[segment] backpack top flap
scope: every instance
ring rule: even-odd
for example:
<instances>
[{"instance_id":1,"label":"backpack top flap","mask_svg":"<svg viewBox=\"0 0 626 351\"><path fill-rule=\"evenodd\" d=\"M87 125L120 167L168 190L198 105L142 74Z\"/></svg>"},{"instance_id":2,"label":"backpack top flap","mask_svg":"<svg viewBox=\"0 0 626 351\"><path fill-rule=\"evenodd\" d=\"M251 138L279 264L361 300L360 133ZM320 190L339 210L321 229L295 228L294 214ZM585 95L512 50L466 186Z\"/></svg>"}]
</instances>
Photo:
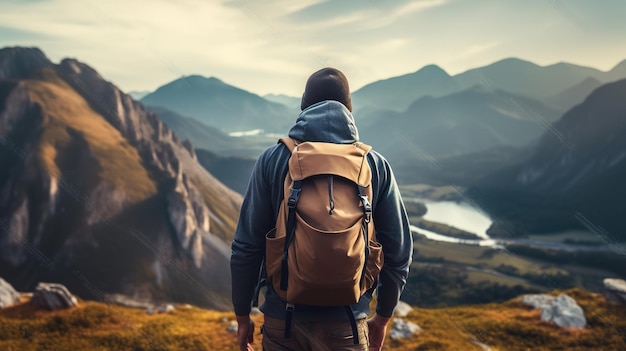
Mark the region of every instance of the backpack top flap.
<instances>
[{"instance_id":1,"label":"backpack top flap","mask_svg":"<svg viewBox=\"0 0 626 351\"><path fill-rule=\"evenodd\" d=\"M355 184L361 185L370 201L372 197L371 178L371 171L365 156L371 147L362 143L346 144L335 144L319 142L307 142L299 143L292 139L284 138L279 141L288 147L292 153L289 163L289 172L285 178L284 191L284 199L288 199L293 181L318 178L317 181L309 181L302 183L302 190L301 195L305 200L299 202L297 211L304 221L318 230L327 231L342 230L353 225L363 217L363 210L359 203ZM329 184L326 175L333 175L334 181ZM283 224L279 222L277 227L282 234ZM282 214L286 217L288 211L284 210ZM329 217L329 211L334 214ZM369 235L374 235L372 230Z\"/></svg>"},{"instance_id":2,"label":"backpack top flap","mask_svg":"<svg viewBox=\"0 0 626 351\"><path fill-rule=\"evenodd\" d=\"M292 153L289 163L289 172L293 181L301 180L316 175L321 175L326 174L333 175L337 175L352 181L364 187L368 187L371 182L371 171L369 167L366 163L366 154L371 150L370 146L362 143L344 144L339 144L320 142L309 142L297 143L291 139L284 138L279 140L288 147Z\"/></svg>"}]
</instances>

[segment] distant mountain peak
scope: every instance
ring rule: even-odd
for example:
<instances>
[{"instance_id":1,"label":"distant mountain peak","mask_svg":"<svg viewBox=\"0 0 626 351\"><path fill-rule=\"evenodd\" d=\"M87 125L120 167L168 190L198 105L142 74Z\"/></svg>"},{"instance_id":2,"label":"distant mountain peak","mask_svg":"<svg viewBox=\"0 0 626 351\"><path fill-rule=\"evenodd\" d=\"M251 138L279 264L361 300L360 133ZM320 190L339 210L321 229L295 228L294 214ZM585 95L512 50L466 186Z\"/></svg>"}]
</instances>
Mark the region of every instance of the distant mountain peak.
<instances>
[{"instance_id":1,"label":"distant mountain peak","mask_svg":"<svg viewBox=\"0 0 626 351\"><path fill-rule=\"evenodd\" d=\"M208 77L206 77L202 75L197 74L194 74L190 75L181 77L181 79L196 80L210 81L217 82L223 82L223 81L214 76Z\"/></svg>"},{"instance_id":2,"label":"distant mountain peak","mask_svg":"<svg viewBox=\"0 0 626 351\"><path fill-rule=\"evenodd\" d=\"M165 89L188 90L190 89L198 91L198 89L203 90L207 89L213 91L227 89L233 89L242 90L232 86L215 77L208 77L196 74L183 76L172 81L158 88L155 92L162 91ZM146 97L150 97L154 92L153 93L146 95L142 100Z\"/></svg>"},{"instance_id":3,"label":"distant mountain peak","mask_svg":"<svg viewBox=\"0 0 626 351\"><path fill-rule=\"evenodd\" d=\"M509 65L510 64L521 64L533 66L538 66L538 65L532 62L518 58L514 57L510 57L495 62L491 65L501 65L505 64Z\"/></svg>"},{"instance_id":4,"label":"distant mountain peak","mask_svg":"<svg viewBox=\"0 0 626 351\"><path fill-rule=\"evenodd\" d=\"M449 77L449 74L443 69L437 65L434 64L430 64L423 67L415 73L418 74L439 75Z\"/></svg>"},{"instance_id":5,"label":"distant mountain peak","mask_svg":"<svg viewBox=\"0 0 626 351\"><path fill-rule=\"evenodd\" d=\"M207 78L207 77L201 75L195 74L187 76L184 76L174 81L174 82L179 81L183 81L196 83L207 84L225 84L223 81L217 78L212 76Z\"/></svg>"},{"instance_id":6,"label":"distant mountain peak","mask_svg":"<svg viewBox=\"0 0 626 351\"><path fill-rule=\"evenodd\" d=\"M216 77L212 76L208 78L205 78L209 81L224 83L221 79L220 79Z\"/></svg>"},{"instance_id":7,"label":"distant mountain peak","mask_svg":"<svg viewBox=\"0 0 626 351\"><path fill-rule=\"evenodd\" d=\"M619 63L615 66L609 71L612 74L621 74L626 75L626 59L625 59Z\"/></svg>"},{"instance_id":8,"label":"distant mountain peak","mask_svg":"<svg viewBox=\"0 0 626 351\"><path fill-rule=\"evenodd\" d=\"M191 75L179 78L160 87L154 92L143 97L141 101L147 105L164 107L181 115L194 118L198 121L228 132L257 129L263 129L267 131L278 132L284 130L291 121L291 114L285 106L266 100L255 94L224 82L216 77L206 77L199 75Z\"/></svg>"}]
</instances>

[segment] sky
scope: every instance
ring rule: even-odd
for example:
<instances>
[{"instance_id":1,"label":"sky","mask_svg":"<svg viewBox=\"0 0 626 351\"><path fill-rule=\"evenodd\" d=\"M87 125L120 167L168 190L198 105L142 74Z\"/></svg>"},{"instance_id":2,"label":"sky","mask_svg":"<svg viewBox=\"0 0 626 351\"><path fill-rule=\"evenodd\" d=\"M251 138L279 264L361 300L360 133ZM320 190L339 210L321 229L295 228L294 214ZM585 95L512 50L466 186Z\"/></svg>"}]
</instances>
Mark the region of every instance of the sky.
<instances>
[{"instance_id":1,"label":"sky","mask_svg":"<svg viewBox=\"0 0 626 351\"><path fill-rule=\"evenodd\" d=\"M323 67L335 67L346 73L353 91L371 82L413 72L428 64L436 64L452 75L506 58L516 57L542 65L566 62L608 70L626 58L626 0L418 0L267 0L263 1L215 0L0 0L0 47L13 46L39 47L55 63L66 57L75 58L93 67L105 78L125 91L151 91L175 79L194 74L218 78L227 83L260 95L271 93L300 96L308 75Z\"/></svg>"}]
</instances>

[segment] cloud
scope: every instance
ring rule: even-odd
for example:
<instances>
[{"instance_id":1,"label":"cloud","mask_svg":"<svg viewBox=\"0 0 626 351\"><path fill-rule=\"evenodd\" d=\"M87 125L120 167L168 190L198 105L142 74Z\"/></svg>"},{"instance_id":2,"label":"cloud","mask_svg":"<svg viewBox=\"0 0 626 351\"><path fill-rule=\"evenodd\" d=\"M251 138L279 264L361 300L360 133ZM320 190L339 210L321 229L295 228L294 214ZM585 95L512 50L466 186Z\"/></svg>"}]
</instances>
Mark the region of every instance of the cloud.
<instances>
[{"instance_id":1,"label":"cloud","mask_svg":"<svg viewBox=\"0 0 626 351\"><path fill-rule=\"evenodd\" d=\"M486 42L488 43L475 44L469 45L465 50L458 54L459 59L460 58L465 58L475 56L483 53L499 45L501 43L497 42Z\"/></svg>"},{"instance_id":2,"label":"cloud","mask_svg":"<svg viewBox=\"0 0 626 351\"><path fill-rule=\"evenodd\" d=\"M625 27L614 5L599 8L586 3L568 2L567 6L589 24L584 31L572 31L572 24L548 3L521 3L510 0L495 2L488 0L463 1L445 0L277 0L257 1L233 0L214 1L196 0L110 0L106 1L44 0L27 1L0 0L0 45L39 46L53 61L70 56L90 64L104 76L128 90L153 89L182 75L197 74L216 76L229 83L260 93L276 92L297 95L308 75L316 69L325 66L339 66L350 78L353 89L381 78L417 71L425 64L436 63L450 72L459 72L507 57L515 56L543 64L576 58L589 65L603 60L612 64L624 58L626 43L622 34Z\"/></svg>"},{"instance_id":3,"label":"cloud","mask_svg":"<svg viewBox=\"0 0 626 351\"><path fill-rule=\"evenodd\" d=\"M43 33L39 33L10 27L0 26L0 42L7 41L5 42L19 41L26 40L24 41L33 40L40 40L49 38L49 35Z\"/></svg>"},{"instance_id":4,"label":"cloud","mask_svg":"<svg viewBox=\"0 0 626 351\"><path fill-rule=\"evenodd\" d=\"M410 1L371 0L367 1L359 0L343 0L341 1L318 1L297 11L288 14L285 18L288 24L300 27L306 27L310 30L315 30L326 29L341 25L353 25L363 28L371 29L389 25L400 18L406 16L434 7L443 5L448 1L444 0L432 0Z\"/></svg>"}]
</instances>

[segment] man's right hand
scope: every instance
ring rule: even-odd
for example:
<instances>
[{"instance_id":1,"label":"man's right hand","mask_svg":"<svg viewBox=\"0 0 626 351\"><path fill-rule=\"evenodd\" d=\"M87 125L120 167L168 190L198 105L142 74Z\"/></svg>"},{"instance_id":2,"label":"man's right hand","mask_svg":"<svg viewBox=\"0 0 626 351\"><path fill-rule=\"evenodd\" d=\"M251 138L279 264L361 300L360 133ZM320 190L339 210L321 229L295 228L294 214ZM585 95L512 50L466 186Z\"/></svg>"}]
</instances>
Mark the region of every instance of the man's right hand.
<instances>
[{"instance_id":1,"label":"man's right hand","mask_svg":"<svg viewBox=\"0 0 626 351\"><path fill-rule=\"evenodd\" d=\"M244 316L235 316L238 324L237 336L237 340L239 347L240 351L254 351L252 346L254 334L254 322L250 319L249 315Z\"/></svg>"},{"instance_id":2,"label":"man's right hand","mask_svg":"<svg viewBox=\"0 0 626 351\"><path fill-rule=\"evenodd\" d=\"M381 351L384 341L386 333L386 328L390 318L384 317L376 313L372 318L367 321L368 327L368 332L370 345L369 346L369 351Z\"/></svg>"}]
</instances>

